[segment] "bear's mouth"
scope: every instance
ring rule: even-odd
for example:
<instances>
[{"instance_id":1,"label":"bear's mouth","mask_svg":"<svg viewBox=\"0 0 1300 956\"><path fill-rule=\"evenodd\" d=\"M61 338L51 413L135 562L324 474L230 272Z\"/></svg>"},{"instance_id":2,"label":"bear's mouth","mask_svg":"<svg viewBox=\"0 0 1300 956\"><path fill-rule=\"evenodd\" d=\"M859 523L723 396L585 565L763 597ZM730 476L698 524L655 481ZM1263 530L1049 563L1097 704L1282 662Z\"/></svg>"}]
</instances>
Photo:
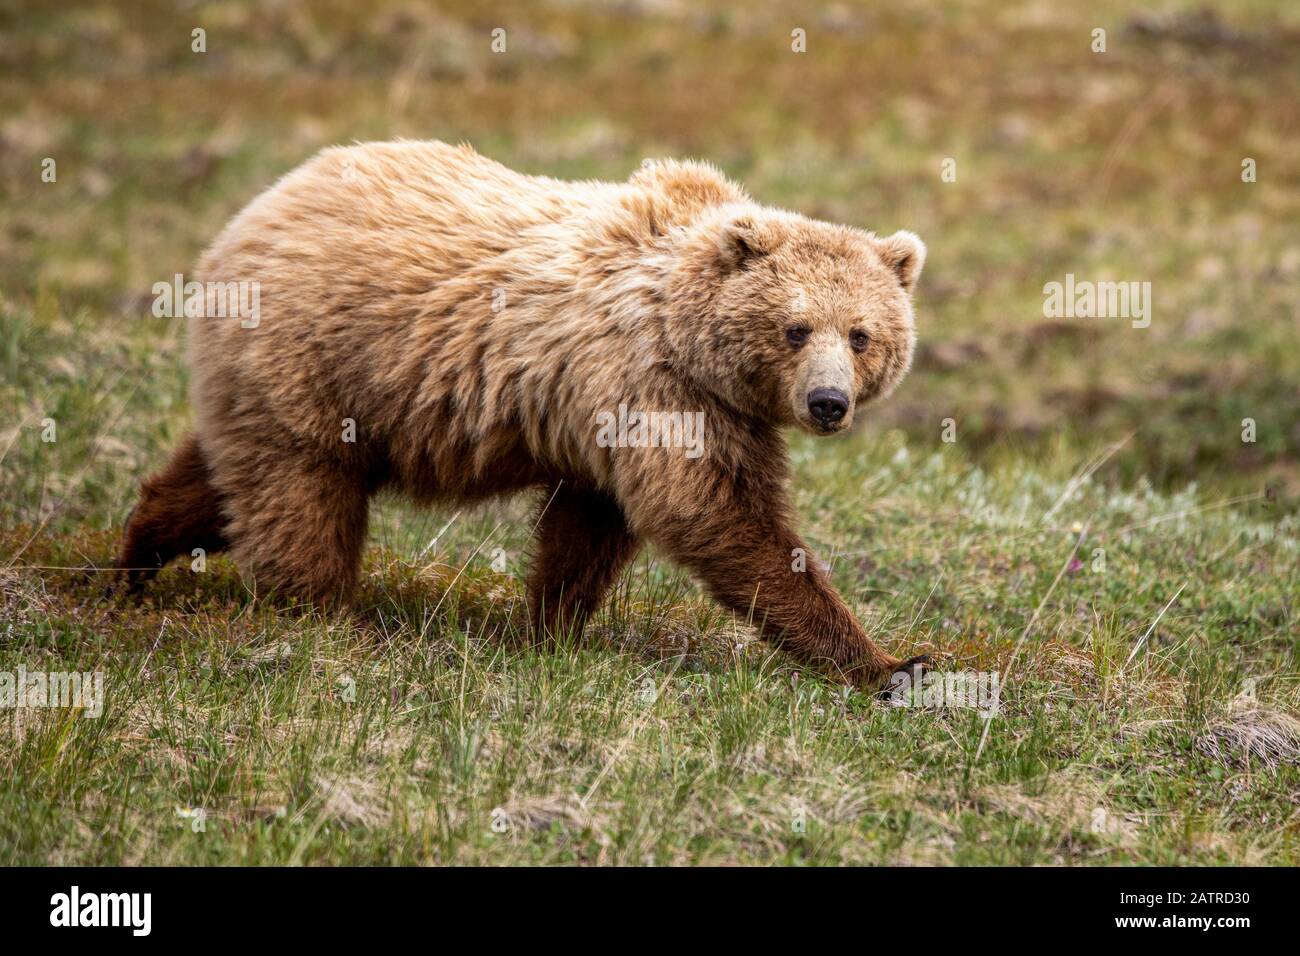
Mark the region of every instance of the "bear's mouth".
<instances>
[{"instance_id":1,"label":"bear's mouth","mask_svg":"<svg viewBox=\"0 0 1300 956\"><path fill-rule=\"evenodd\" d=\"M822 423L805 416L799 416L798 423L800 429L816 437L828 437L844 432L849 428L845 420L829 423Z\"/></svg>"}]
</instances>

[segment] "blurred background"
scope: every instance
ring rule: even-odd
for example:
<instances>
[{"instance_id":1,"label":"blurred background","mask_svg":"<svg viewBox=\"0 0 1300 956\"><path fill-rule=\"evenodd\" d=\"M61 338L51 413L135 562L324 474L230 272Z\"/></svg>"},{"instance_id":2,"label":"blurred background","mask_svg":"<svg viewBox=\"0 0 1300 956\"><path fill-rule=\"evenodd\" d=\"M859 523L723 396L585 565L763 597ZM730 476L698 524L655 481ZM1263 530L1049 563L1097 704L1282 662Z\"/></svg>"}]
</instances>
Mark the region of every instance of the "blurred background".
<instances>
[{"instance_id":1,"label":"blurred background","mask_svg":"<svg viewBox=\"0 0 1300 956\"><path fill-rule=\"evenodd\" d=\"M109 703L100 721L25 707L0 716L0 863L662 863L1295 864L1300 861L1300 601L1300 2L898 0L888 3L525 2L0 2L0 670L104 671ZM793 500L802 533L872 637L896 653L934 652L943 668L1009 676L995 724L970 709L892 708L808 678L701 594L690 576L648 549L622 578L582 647L525 649L523 580L534 520L527 496L466 512L383 501L373 511L358 618L276 609L224 557L169 567L141 601L101 599L103 578L74 573L111 557L140 483L190 427L182 320L152 316L153 285L186 273L226 221L277 178L329 144L399 137L462 140L513 168L551 176L623 180L648 156L711 160L764 202L878 231L915 230L930 248L916 303L921 346L912 375L845 441L792 436ZM1045 316L1045 284L1077 280L1151 283L1150 321Z\"/></svg>"},{"instance_id":2,"label":"blurred background","mask_svg":"<svg viewBox=\"0 0 1300 956\"><path fill-rule=\"evenodd\" d=\"M1266 494L1293 510L1300 458L1300 4L1251 0L1216 3L895 2L888 4L699 3L671 0L512 2L130 2L84 6L5 0L0 17L0 405L0 477L13 493L10 517L29 519L72 481L69 518L101 524L120 519L139 475L159 462L187 425L181 322L150 316L151 284L185 272L227 219L276 178L328 144L399 137L463 140L512 168L562 177L623 179L648 155L712 160L763 202L879 231L915 230L930 246L917 304L921 347L914 371L892 400L875 411L864 442L890 428L938 448L946 417L954 420L960 450L979 463L1015 458L1083 460L1109 449L1105 479ZM1151 327L1137 330L1126 320L1045 318L1043 285L1065 278L1151 282ZM47 416L65 424L58 453L78 474L50 468L40 444L13 440ZM1256 182L1242 182L1244 159L1255 160ZM55 159L56 181L43 181L44 159ZM1242 441L1245 418L1256 422L1255 441ZM504 30L505 52L493 52L493 30Z\"/></svg>"}]
</instances>

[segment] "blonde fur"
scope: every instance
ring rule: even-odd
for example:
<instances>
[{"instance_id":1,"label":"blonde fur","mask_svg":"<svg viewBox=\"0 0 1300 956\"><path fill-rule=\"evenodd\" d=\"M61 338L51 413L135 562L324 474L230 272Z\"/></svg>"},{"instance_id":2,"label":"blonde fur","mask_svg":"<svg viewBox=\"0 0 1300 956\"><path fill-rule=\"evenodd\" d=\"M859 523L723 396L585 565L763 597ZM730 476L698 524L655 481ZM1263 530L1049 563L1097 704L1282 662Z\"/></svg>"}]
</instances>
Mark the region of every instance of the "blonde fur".
<instances>
[{"instance_id":1,"label":"blonde fur","mask_svg":"<svg viewBox=\"0 0 1300 956\"><path fill-rule=\"evenodd\" d=\"M783 425L821 433L846 430L863 404L888 393L910 366L914 337L910 297L924 259L924 246L907 232L885 238L756 205L741 188L704 163L648 162L625 183L567 182L515 173L464 146L398 141L328 149L280 180L233 219L200 260L200 281L260 283L260 320L253 329L230 317L192 319L188 344L198 441L173 473L203 471L233 556L255 580L324 601L347 596L356 580L370 495L389 487L421 501L471 501L538 487L547 505L529 591L539 634L581 625L641 541L651 541L696 573L716 598L740 613L754 612L768 635L802 659L859 681L877 682L900 663L869 641L813 560L793 571L802 544L791 529ZM664 447L612 447L597 441L597 415L620 408L704 414L704 453L695 459ZM846 394L849 411L833 426L820 426L808 413L808 394L823 386ZM167 474L157 477L141 505L154 525L166 522ZM138 540L124 551L124 562L149 549ZM350 420L356 441L342 439Z\"/></svg>"}]
</instances>

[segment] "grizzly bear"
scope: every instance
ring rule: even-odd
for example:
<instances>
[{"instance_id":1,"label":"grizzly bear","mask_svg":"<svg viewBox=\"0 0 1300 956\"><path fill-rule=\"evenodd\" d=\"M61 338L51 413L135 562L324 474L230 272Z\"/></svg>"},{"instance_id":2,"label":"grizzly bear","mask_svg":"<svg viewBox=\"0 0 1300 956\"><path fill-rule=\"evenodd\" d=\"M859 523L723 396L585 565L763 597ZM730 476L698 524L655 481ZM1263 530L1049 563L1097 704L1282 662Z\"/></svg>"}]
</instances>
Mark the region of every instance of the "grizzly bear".
<instances>
[{"instance_id":1,"label":"grizzly bear","mask_svg":"<svg viewBox=\"0 0 1300 956\"><path fill-rule=\"evenodd\" d=\"M197 425L162 471L145 481L118 562L135 587L181 552L229 548L248 580L322 604L348 599L358 579L371 496L389 488L420 502L472 502L532 489L540 502L535 555L527 584L533 634L577 633L643 542L651 542L698 577L710 594L800 661L862 686L878 686L905 663L873 644L792 528L784 426L823 436L846 432L866 403L886 395L908 371L915 345L911 298L926 255L920 239L904 231L886 237L761 206L708 164L649 160L625 183L571 182L517 173L463 146L407 141L327 149L277 182L234 218L200 259L198 278L208 292L189 322L188 354ZM238 282L257 284L259 309L255 322L214 307L217 289Z\"/></svg>"}]
</instances>

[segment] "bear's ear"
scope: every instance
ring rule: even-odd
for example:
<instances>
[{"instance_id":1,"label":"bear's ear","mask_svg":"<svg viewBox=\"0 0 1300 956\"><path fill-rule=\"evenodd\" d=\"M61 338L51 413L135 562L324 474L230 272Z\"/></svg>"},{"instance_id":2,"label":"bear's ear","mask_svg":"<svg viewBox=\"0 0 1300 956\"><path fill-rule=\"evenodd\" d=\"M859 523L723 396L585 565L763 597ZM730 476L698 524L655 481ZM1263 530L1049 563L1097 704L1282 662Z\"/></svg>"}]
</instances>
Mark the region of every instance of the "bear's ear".
<instances>
[{"instance_id":1,"label":"bear's ear","mask_svg":"<svg viewBox=\"0 0 1300 956\"><path fill-rule=\"evenodd\" d=\"M915 234L908 231L899 231L888 237L874 240L875 249L885 263L896 275L903 289L910 294L913 290L919 277L926 258L926 246Z\"/></svg>"},{"instance_id":2,"label":"bear's ear","mask_svg":"<svg viewBox=\"0 0 1300 956\"><path fill-rule=\"evenodd\" d=\"M719 252L724 269L729 271L739 268L749 261L768 254L776 246L776 238L771 228L749 212L741 212L723 221L718 238Z\"/></svg>"}]
</instances>

